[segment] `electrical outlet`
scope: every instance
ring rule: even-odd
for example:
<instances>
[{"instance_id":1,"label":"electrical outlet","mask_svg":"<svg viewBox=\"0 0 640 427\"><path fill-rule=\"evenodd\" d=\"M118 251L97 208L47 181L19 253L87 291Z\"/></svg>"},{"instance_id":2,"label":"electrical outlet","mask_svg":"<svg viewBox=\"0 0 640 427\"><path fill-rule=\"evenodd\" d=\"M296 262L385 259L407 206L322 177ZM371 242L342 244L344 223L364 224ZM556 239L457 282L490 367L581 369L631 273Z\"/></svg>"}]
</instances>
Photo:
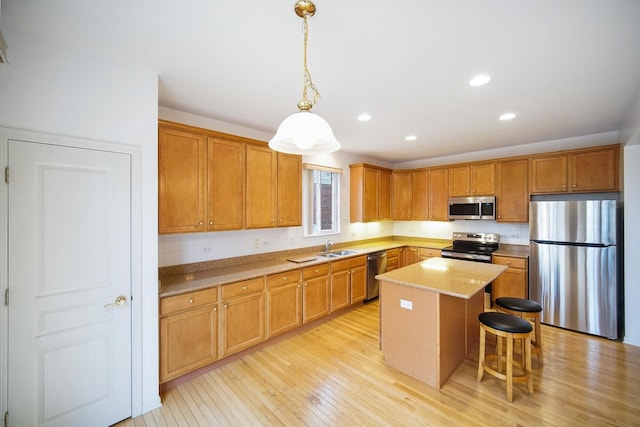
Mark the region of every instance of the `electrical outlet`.
<instances>
[{"instance_id":1,"label":"electrical outlet","mask_svg":"<svg viewBox=\"0 0 640 427\"><path fill-rule=\"evenodd\" d=\"M289 241L289 245L291 246L295 246L296 245L296 241L295 238L291 237Z\"/></svg>"},{"instance_id":2,"label":"electrical outlet","mask_svg":"<svg viewBox=\"0 0 640 427\"><path fill-rule=\"evenodd\" d=\"M356 232L352 232L351 235L352 237L356 237Z\"/></svg>"},{"instance_id":3,"label":"electrical outlet","mask_svg":"<svg viewBox=\"0 0 640 427\"><path fill-rule=\"evenodd\" d=\"M203 253L209 253L211 252L211 248L209 247L204 247L202 250Z\"/></svg>"},{"instance_id":4,"label":"electrical outlet","mask_svg":"<svg viewBox=\"0 0 640 427\"><path fill-rule=\"evenodd\" d=\"M266 240L264 240L263 242L262 240L262 245L263 247L267 247L270 246L270 241Z\"/></svg>"},{"instance_id":5,"label":"electrical outlet","mask_svg":"<svg viewBox=\"0 0 640 427\"><path fill-rule=\"evenodd\" d=\"M259 249L261 247L261 243L260 239L254 239L254 247L255 249Z\"/></svg>"},{"instance_id":6,"label":"electrical outlet","mask_svg":"<svg viewBox=\"0 0 640 427\"><path fill-rule=\"evenodd\" d=\"M404 309L410 310L414 309L412 308L413 306L412 301L401 299L400 300L400 307Z\"/></svg>"}]
</instances>

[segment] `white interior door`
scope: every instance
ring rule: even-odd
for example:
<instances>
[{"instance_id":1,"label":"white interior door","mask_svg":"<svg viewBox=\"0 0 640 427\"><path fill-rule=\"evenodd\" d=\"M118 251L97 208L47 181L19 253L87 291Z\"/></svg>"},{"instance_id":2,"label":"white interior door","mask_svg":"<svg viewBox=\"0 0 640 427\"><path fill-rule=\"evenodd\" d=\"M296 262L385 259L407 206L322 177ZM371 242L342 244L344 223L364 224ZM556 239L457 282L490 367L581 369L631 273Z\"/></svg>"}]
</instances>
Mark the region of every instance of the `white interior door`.
<instances>
[{"instance_id":1,"label":"white interior door","mask_svg":"<svg viewBox=\"0 0 640 427\"><path fill-rule=\"evenodd\" d=\"M131 416L131 315L130 156L126 154L9 140L8 152L10 175L8 190L8 285L9 289L8 384L9 426L106 426ZM127 300L118 305L109 305L122 295Z\"/></svg>"}]
</instances>

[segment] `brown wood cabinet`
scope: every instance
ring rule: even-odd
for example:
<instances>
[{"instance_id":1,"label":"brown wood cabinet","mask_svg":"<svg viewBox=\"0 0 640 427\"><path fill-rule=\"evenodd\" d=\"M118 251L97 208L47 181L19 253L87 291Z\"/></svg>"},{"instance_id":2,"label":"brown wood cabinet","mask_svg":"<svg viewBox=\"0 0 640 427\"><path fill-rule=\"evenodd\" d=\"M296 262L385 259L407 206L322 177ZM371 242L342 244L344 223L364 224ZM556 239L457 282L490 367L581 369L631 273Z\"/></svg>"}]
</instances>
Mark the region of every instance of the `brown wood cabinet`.
<instances>
[{"instance_id":1,"label":"brown wood cabinet","mask_svg":"<svg viewBox=\"0 0 640 427\"><path fill-rule=\"evenodd\" d=\"M392 176L392 216L394 220L412 220L412 172L408 171L393 171Z\"/></svg>"},{"instance_id":2,"label":"brown wood cabinet","mask_svg":"<svg viewBox=\"0 0 640 427\"><path fill-rule=\"evenodd\" d=\"M449 196L453 197L464 196L473 196L494 195L495 190L494 183L494 163L485 163L483 164L478 164L462 165L449 168Z\"/></svg>"},{"instance_id":3,"label":"brown wood cabinet","mask_svg":"<svg viewBox=\"0 0 640 427\"><path fill-rule=\"evenodd\" d=\"M429 214L430 174L428 169L423 170L419 170L412 172L412 215L411 219L416 220L429 220Z\"/></svg>"},{"instance_id":4,"label":"brown wood cabinet","mask_svg":"<svg viewBox=\"0 0 640 427\"><path fill-rule=\"evenodd\" d=\"M225 140L208 136L207 145L208 159L207 164L207 202L207 230L211 231L228 230L237 230L244 228L244 201L245 163L245 148L243 143Z\"/></svg>"},{"instance_id":5,"label":"brown wood cabinet","mask_svg":"<svg viewBox=\"0 0 640 427\"><path fill-rule=\"evenodd\" d=\"M217 303L218 288L213 288L160 299L160 351L159 360L160 370L159 375L161 384L179 376L211 363L218 359L218 308Z\"/></svg>"},{"instance_id":6,"label":"brown wood cabinet","mask_svg":"<svg viewBox=\"0 0 640 427\"><path fill-rule=\"evenodd\" d=\"M413 264L419 261L418 254L418 247L411 247L407 246L402 248L400 252L400 263L403 268L408 265Z\"/></svg>"},{"instance_id":7,"label":"brown wood cabinet","mask_svg":"<svg viewBox=\"0 0 640 427\"><path fill-rule=\"evenodd\" d=\"M529 163L527 159L513 159L515 160L500 161L496 163L496 194L497 214L496 218L497 222L524 223L528 222L529 201L528 182L528 167Z\"/></svg>"},{"instance_id":8,"label":"brown wood cabinet","mask_svg":"<svg viewBox=\"0 0 640 427\"><path fill-rule=\"evenodd\" d=\"M508 269L503 272L499 277L492 282L492 302L501 297L514 297L528 299L528 260L525 258L519 258L493 255L493 263L508 266Z\"/></svg>"},{"instance_id":9,"label":"brown wood cabinet","mask_svg":"<svg viewBox=\"0 0 640 427\"><path fill-rule=\"evenodd\" d=\"M299 269L282 273L274 274L267 276L267 339L296 328L302 326L302 294L301 273Z\"/></svg>"},{"instance_id":10,"label":"brown wood cabinet","mask_svg":"<svg viewBox=\"0 0 640 427\"><path fill-rule=\"evenodd\" d=\"M400 248L393 248L395 249L391 249L387 250L387 270L385 271L392 271L398 268L399 268L400 264L400 259L399 261L400 255Z\"/></svg>"},{"instance_id":11,"label":"brown wood cabinet","mask_svg":"<svg viewBox=\"0 0 640 427\"><path fill-rule=\"evenodd\" d=\"M335 311L350 305L364 300L366 296L366 265L367 261L366 256L355 257L331 262L331 312Z\"/></svg>"},{"instance_id":12,"label":"brown wood cabinet","mask_svg":"<svg viewBox=\"0 0 640 427\"><path fill-rule=\"evenodd\" d=\"M222 357L226 356L257 344L265 340L265 294L264 289L265 281L263 277L247 280L221 286L222 306L221 330L222 334Z\"/></svg>"},{"instance_id":13,"label":"brown wood cabinet","mask_svg":"<svg viewBox=\"0 0 640 427\"><path fill-rule=\"evenodd\" d=\"M531 157L529 165L530 171L530 194L542 194L572 192L597 192L620 191L620 174L619 145L609 146L554 153Z\"/></svg>"},{"instance_id":14,"label":"brown wood cabinet","mask_svg":"<svg viewBox=\"0 0 640 427\"><path fill-rule=\"evenodd\" d=\"M274 152L266 146L246 144L246 228L266 228L282 226L296 226L301 225L301 166L301 156Z\"/></svg>"},{"instance_id":15,"label":"brown wood cabinet","mask_svg":"<svg viewBox=\"0 0 640 427\"><path fill-rule=\"evenodd\" d=\"M159 233L178 233L204 231L205 227L207 152L206 137L200 133L160 126L158 138L158 165L159 179L158 183L159 213Z\"/></svg>"},{"instance_id":16,"label":"brown wood cabinet","mask_svg":"<svg viewBox=\"0 0 640 427\"><path fill-rule=\"evenodd\" d=\"M441 250L437 249L429 248L419 248L418 255L419 261L423 261L434 257L441 257Z\"/></svg>"},{"instance_id":17,"label":"brown wood cabinet","mask_svg":"<svg viewBox=\"0 0 640 427\"><path fill-rule=\"evenodd\" d=\"M302 271L303 283L303 322L304 324L329 314L330 310L330 290L329 263L304 268Z\"/></svg>"},{"instance_id":18,"label":"brown wood cabinet","mask_svg":"<svg viewBox=\"0 0 640 427\"><path fill-rule=\"evenodd\" d=\"M368 164L361 163L350 165L350 222L373 222L383 220L391 219L391 170Z\"/></svg>"},{"instance_id":19,"label":"brown wood cabinet","mask_svg":"<svg viewBox=\"0 0 640 427\"><path fill-rule=\"evenodd\" d=\"M448 190L449 172L448 168L430 169L429 203L429 220L438 221L448 221Z\"/></svg>"}]
</instances>

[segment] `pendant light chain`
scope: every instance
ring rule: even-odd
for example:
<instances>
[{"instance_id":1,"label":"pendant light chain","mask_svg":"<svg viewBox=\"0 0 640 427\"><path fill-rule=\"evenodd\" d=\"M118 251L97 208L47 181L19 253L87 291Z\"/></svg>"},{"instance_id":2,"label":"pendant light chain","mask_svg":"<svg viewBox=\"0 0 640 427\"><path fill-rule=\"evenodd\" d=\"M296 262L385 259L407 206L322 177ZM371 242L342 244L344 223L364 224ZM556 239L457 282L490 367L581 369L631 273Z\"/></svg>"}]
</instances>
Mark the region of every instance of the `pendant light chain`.
<instances>
[{"instance_id":1,"label":"pendant light chain","mask_svg":"<svg viewBox=\"0 0 640 427\"><path fill-rule=\"evenodd\" d=\"M320 97L319 92L315 86L312 81L311 75L308 68L307 61L308 32L308 22L307 18L308 14L305 12L303 19L304 44L304 48L303 63L304 69L303 78L304 82L302 102L306 102L309 103L310 107L316 103ZM310 90L313 92L313 101L309 101L307 97L307 91Z\"/></svg>"}]
</instances>

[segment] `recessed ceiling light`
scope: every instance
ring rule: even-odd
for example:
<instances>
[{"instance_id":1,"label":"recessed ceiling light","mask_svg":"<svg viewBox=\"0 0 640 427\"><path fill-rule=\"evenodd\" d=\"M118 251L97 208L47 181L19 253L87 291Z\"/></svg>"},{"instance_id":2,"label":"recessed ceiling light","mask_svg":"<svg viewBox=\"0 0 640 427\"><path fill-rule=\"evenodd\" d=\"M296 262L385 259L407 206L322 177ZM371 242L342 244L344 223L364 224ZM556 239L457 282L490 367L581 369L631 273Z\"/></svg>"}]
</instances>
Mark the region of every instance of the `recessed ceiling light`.
<instances>
[{"instance_id":1,"label":"recessed ceiling light","mask_svg":"<svg viewBox=\"0 0 640 427\"><path fill-rule=\"evenodd\" d=\"M516 114L514 113L505 113L500 116L499 115L499 120L504 121L506 121L514 119L516 116Z\"/></svg>"},{"instance_id":2,"label":"recessed ceiling light","mask_svg":"<svg viewBox=\"0 0 640 427\"><path fill-rule=\"evenodd\" d=\"M363 113L359 115L358 118L359 121L364 122L371 120L372 116L370 114L366 113Z\"/></svg>"},{"instance_id":3,"label":"recessed ceiling light","mask_svg":"<svg viewBox=\"0 0 640 427\"><path fill-rule=\"evenodd\" d=\"M405 140L408 141L415 141L417 138L417 136L413 135L409 135L405 137Z\"/></svg>"},{"instance_id":4,"label":"recessed ceiling light","mask_svg":"<svg viewBox=\"0 0 640 427\"><path fill-rule=\"evenodd\" d=\"M474 77L469 81L469 85L472 86L481 86L487 84L491 79L490 75L484 74L479 74Z\"/></svg>"}]
</instances>

